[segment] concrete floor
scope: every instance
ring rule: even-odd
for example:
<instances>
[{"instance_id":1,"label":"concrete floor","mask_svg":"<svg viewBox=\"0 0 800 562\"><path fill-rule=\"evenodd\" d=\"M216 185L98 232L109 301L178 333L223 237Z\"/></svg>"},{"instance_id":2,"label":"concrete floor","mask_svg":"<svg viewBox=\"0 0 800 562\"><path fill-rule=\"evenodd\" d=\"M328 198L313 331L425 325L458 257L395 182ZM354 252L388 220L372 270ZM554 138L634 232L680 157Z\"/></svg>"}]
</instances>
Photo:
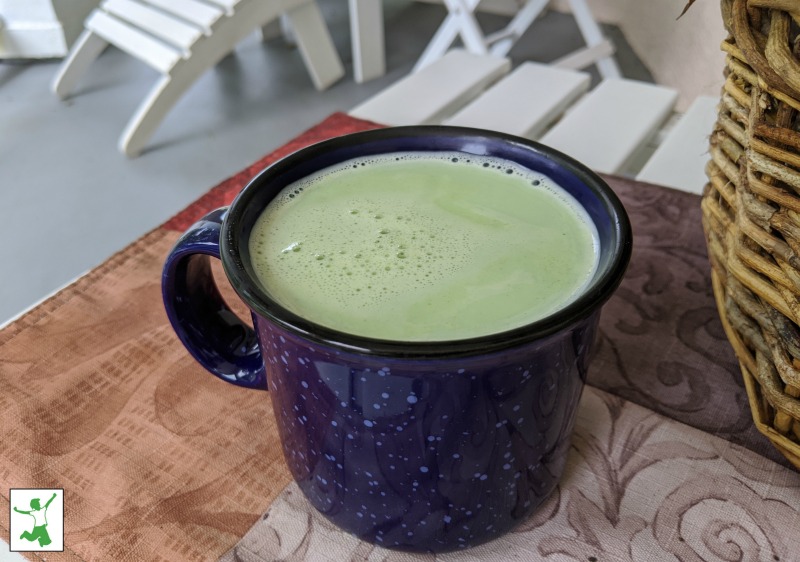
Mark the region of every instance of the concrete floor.
<instances>
[{"instance_id":1,"label":"concrete floor","mask_svg":"<svg viewBox=\"0 0 800 562\"><path fill-rule=\"evenodd\" d=\"M118 138L131 115L159 76L155 71L115 49L109 49L92 65L71 100L59 101L49 88L60 62L0 62L0 209L2 213L0 259L3 274L0 283L0 324L91 268L165 220L218 183L333 112L346 111L408 73L445 14L443 7L404 0L385 0L387 75L362 85L353 82L347 4L338 0L319 0L347 69L345 78L325 92L314 90L298 53L280 40L263 43L254 35L243 41L232 55L201 77L166 117L140 157L129 160L117 151ZM573 19L565 14L549 13L536 23L510 53L515 64L525 60L549 62L582 43ZM652 79L614 27L607 32L618 45L618 59L626 77L647 80ZM486 31L498 28L507 20L498 16L484 16L481 21Z\"/></svg>"}]
</instances>

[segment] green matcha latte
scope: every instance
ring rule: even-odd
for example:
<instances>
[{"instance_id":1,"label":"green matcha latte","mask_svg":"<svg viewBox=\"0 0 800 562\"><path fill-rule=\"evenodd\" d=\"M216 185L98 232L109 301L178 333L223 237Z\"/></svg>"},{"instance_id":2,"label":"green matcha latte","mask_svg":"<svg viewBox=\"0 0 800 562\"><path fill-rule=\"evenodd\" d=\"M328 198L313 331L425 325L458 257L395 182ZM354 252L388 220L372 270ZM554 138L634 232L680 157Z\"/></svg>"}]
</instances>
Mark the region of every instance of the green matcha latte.
<instances>
[{"instance_id":1,"label":"green matcha latte","mask_svg":"<svg viewBox=\"0 0 800 562\"><path fill-rule=\"evenodd\" d=\"M584 209L564 190L547 177L504 160L453 153L420 152L391 154L352 160L324 170L287 187L270 204L257 221L250 238L250 254L259 282L274 299L291 311L315 323L347 333L396 341L439 341L467 338L508 331L549 315L575 299L587 285L597 266L599 249L596 229Z\"/></svg>"}]
</instances>

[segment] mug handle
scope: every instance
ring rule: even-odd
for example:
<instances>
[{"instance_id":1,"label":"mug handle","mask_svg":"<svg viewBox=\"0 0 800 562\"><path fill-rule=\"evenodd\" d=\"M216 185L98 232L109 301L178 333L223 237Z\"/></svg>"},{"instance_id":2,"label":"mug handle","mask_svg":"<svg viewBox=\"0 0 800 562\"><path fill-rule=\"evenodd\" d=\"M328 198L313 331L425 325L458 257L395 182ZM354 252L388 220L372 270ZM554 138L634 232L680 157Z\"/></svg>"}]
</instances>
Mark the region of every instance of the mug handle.
<instances>
[{"instance_id":1,"label":"mug handle","mask_svg":"<svg viewBox=\"0 0 800 562\"><path fill-rule=\"evenodd\" d=\"M228 209L225 207L212 211L189 228L176 243L166 260L162 275L162 296L167 315L177 335L189 352L200 364L217 377L238 386L267 390L266 374L255 331L238 317L225 302L219 292L212 275L209 256L220 259L220 249L219 244L222 222Z\"/></svg>"}]
</instances>

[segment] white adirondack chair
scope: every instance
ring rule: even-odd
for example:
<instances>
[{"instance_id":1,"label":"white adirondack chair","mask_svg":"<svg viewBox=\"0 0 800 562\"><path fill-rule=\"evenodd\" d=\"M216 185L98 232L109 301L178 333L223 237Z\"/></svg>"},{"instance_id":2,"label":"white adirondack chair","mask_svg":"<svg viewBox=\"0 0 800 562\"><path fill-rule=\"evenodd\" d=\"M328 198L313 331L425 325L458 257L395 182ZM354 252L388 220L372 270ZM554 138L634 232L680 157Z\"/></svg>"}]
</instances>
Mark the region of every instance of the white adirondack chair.
<instances>
[{"instance_id":1,"label":"white adirondack chair","mask_svg":"<svg viewBox=\"0 0 800 562\"><path fill-rule=\"evenodd\" d=\"M474 14L481 0L443 0L448 12L446 19L438 29L413 69L418 70L441 58L451 47L456 38L460 36L465 49L474 54L481 55L490 54L499 57L505 57L516 42L546 8L552 0L527 0L505 28L490 35L484 34ZM596 64L603 78L619 78L621 74L618 65L613 58L614 46L602 33L585 0L567 0L580 31L586 43L586 47L577 50L553 62L552 66L577 70Z\"/></svg>"},{"instance_id":2,"label":"white adirondack chair","mask_svg":"<svg viewBox=\"0 0 800 562\"><path fill-rule=\"evenodd\" d=\"M673 113L678 92L664 86L610 77L588 92L589 76L582 72L529 62L523 63L509 74L510 60L488 55L478 55L462 50L452 50L419 71L410 74L351 110L351 116L389 125L443 124L483 128L537 140L577 159L598 172L622 175L699 194L707 181L703 169L708 160L707 141L714 121L716 100L702 97L683 117ZM678 119L678 125L668 127Z\"/></svg>"},{"instance_id":3,"label":"white adirondack chair","mask_svg":"<svg viewBox=\"0 0 800 562\"><path fill-rule=\"evenodd\" d=\"M61 98L68 96L93 61L110 44L139 59L163 75L140 105L121 136L119 143L120 151L131 157L138 155L170 109L201 74L213 66L226 55L247 35L282 17L288 23L316 89L325 89L344 75L344 68L315 0L211 0L204 2L197 0L104 0L98 9L92 12L85 23L85 29L61 67L53 83L53 90Z\"/></svg>"}]
</instances>

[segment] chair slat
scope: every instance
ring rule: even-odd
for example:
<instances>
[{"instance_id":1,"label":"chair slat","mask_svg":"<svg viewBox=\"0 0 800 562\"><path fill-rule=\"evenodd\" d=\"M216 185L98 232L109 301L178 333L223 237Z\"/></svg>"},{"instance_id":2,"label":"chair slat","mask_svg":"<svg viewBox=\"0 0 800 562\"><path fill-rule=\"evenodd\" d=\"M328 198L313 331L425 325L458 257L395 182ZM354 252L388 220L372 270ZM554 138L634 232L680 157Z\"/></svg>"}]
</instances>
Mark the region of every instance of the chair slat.
<instances>
[{"instance_id":1,"label":"chair slat","mask_svg":"<svg viewBox=\"0 0 800 562\"><path fill-rule=\"evenodd\" d=\"M445 124L489 129L529 138L536 138L580 96L587 91L590 83L590 77L587 73L562 69L535 63L528 62L521 65L510 74L486 91L446 122Z\"/></svg>"},{"instance_id":2,"label":"chair slat","mask_svg":"<svg viewBox=\"0 0 800 562\"><path fill-rule=\"evenodd\" d=\"M355 117L390 125L436 124L447 118L482 91L509 71L511 62L507 59L472 54L462 50L452 50L443 57L415 73L407 76L355 108L349 113Z\"/></svg>"},{"instance_id":3,"label":"chair slat","mask_svg":"<svg viewBox=\"0 0 800 562\"><path fill-rule=\"evenodd\" d=\"M132 0L106 0L102 6L105 11L175 46L188 51L194 43L204 34L198 27L186 23L149 6Z\"/></svg>"},{"instance_id":4,"label":"chair slat","mask_svg":"<svg viewBox=\"0 0 800 562\"><path fill-rule=\"evenodd\" d=\"M206 0L210 3L219 6L225 10L228 14L232 13L236 6L242 0Z\"/></svg>"},{"instance_id":5,"label":"chair slat","mask_svg":"<svg viewBox=\"0 0 800 562\"><path fill-rule=\"evenodd\" d=\"M669 88L636 81L621 79L607 79L578 102L570 112L539 140L544 143L575 158L596 171L606 173L616 173L621 171L640 147L644 146L669 116L677 98L677 92Z\"/></svg>"},{"instance_id":6,"label":"chair slat","mask_svg":"<svg viewBox=\"0 0 800 562\"><path fill-rule=\"evenodd\" d=\"M670 187L698 194L702 193L703 188L708 181L705 171L705 167L708 161L709 138L717 118L717 108L719 97L701 96L695 100L687 111L670 131L637 176L637 180Z\"/></svg>"},{"instance_id":7,"label":"chair slat","mask_svg":"<svg viewBox=\"0 0 800 562\"><path fill-rule=\"evenodd\" d=\"M101 11L95 10L86 21L86 28L131 55L163 73L167 74L181 58L181 53L146 34L136 28Z\"/></svg>"},{"instance_id":8,"label":"chair slat","mask_svg":"<svg viewBox=\"0 0 800 562\"><path fill-rule=\"evenodd\" d=\"M215 22L225 15L224 10L217 7L194 0L145 0L150 4L177 17L185 20L203 29L206 34L210 33L211 29Z\"/></svg>"}]
</instances>

